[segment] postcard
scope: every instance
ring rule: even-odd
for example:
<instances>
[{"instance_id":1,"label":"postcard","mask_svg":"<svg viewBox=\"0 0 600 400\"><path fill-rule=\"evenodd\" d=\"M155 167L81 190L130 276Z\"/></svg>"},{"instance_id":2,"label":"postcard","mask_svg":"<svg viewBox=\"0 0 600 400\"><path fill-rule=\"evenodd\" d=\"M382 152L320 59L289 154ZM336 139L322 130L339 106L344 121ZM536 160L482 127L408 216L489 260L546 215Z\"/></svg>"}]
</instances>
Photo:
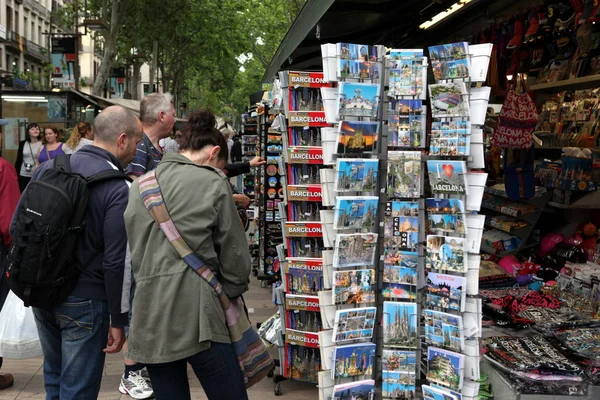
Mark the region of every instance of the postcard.
<instances>
[{"instance_id":1,"label":"postcard","mask_svg":"<svg viewBox=\"0 0 600 400\"><path fill-rule=\"evenodd\" d=\"M332 336L334 341L335 342L339 342L351 340L369 339L373 336L377 307L368 307L364 308L337 310L336 312Z\"/></svg>"},{"instance_id":2,"label":"postcard","mask_svg":"<svg viewBox=\"0 0 600 400\"><path fill-rule=\"evenodd\" d=\"M419 198L421 194L422 170L421 165L421 152L407 151L388 151L388 158L387 196L391 198Z\"/></svg>"},{"instance_id":3,"label":"postcard","mask_svg":"<svg viewBox=\"0 0 600 400\"><path fill-rule=\"evenodd\" d=\"M378 182L377 180L379 160L375 159L349 159L341 158L337 160L336 177L334 184L334 190L337 192L372 192L376 190Z\"/></svg>"},{"instance_id":4,"label":"postcard","mask_svg":"<svg viewBox=\"0 0 600 400\"><path fill-rule=\"evenodd\" d=\"M334 385L331 399L338 400L353 400L362 399L367 400L371 399L372 394L375 389L375 380L362 380L360 381L337 385Z\"/></svg>"},{"instance_id":5,"label":"postcard","mask_svg":"<svg viewBox=\"0 0 600 400\"><path fill-rule=\"evenodd\" d=\"M427 275L426 296L425 305L430 308L438 308L444 310L451 310L464 312L466 296L466 278L458 276L434 273L430 271Z\"/></svg>"},{"instance_id":6,"label":"postcard","mask_svg":"<svg viewBox=\"0 0 600 400\"><path fill-rule=\"evenodd\" d=\"M387 249L400 249L409 250L413 249L417 246L419 239L419 203L406 201L392 201L386 203L384 227L384 247Z\"/></svg>"},{"instance_id":7,"label":"postcard","mask_svg":"<svg viewBox=\"0 0 600 400\"><path fill-rule=\"evenodd\" d=\"M337 346L334 350L334 365L332 369L332 378L335 379L362 376L372 376L373 372L373 367L376 356L376 344L372 343L361 343L341 346Z\"/></svg>"},{"instance_id":8,"label":"postcard","mask_svg":"<svg viewBox=\"0 0 600 400\"><path fill-rule=\"evenodd\" d=\"M384 346L408 348L418 348L420 341L417 332L417 323L418 319L416 303L407 303L393 302L385 301L383 308L383 326Z\"/></svg>"},{"instance_id":9,"label":"postcard","mask_svg":"<svg viewBox=\"0 0 600 400\"><path fill-rule=\"evenodd\" d=\"M391 250L387 250L384 255L384 265L382 289L383 298L412 300L416 299L416 291L417 277L418 253L414 252Z\"/></svg>"},{"instance_id":10,"label":"postcard","mask_svg":"<svg viewBox=\"0 0 600 400\"><path fill-rule=\"evenodd\" d=\"M456 400L462 400L464 396L460 393L449 389L444 387L437 384L430 384L429 387L436 389L442 392L446 396L450 395L451 396L455 396ZM478 388L479 388L479 384L473 383ZM463 384L463 391L465 391L465 384ZM455 400L450 397L449 396L448 400Z\"/></svg>"},{"instance_id":11,"label":"postcard","mask_svg":"<svg viewBox=\"0 0 600 400\"><path fill-rule=\"evenodd\" d=\"M466 163L463 161L441 160L427 160L427 166L429 177L429 181L431 188L432 194L458 194L462 195L466 194L467 189L466 178Z\"/></svg>"},{"instance_id":12,"label":"postcard","mask_svg":"<svg viewBox=\"0 0 600 400\"><path fill-rule=\"evenodd\" d=\"M297 264L289 261L286 266L287 289L287 293L301 295L306 295L317 296L319 291L324 289L323 286L323 276L322 265L318 266L308 266L305 264Z\"/></svg>"},{"instance_id":13,"label":"postcard","mask_svg":"<svg viewBox=\"0 0 600 400\"><path fill-rule=\"evenodd\" d=\"M434 75L436 81L445 80L467 78L469 77L469 48L467 42L459 42L457 43L447 44L429 47L429 57L432 67Z\"/></svg>"},{"instance_id":14,"label":"postcard","mask_svg":"<svg viewBox=\"0 0 600 400\"><path fill-rule=\"evenodd\" d=\"M390 104L391 108L388 119L388 146L405 147L421 147L425 145L426 123L427 109L422 104L422 100L392 100Z\"/></svg>"},{"instance_id":15,"label":"postcard","mask_svg":"<svg viewBox=\"0 0 600 400\"><path fill-rule=\"evenodd\" d=\"M439 347L459 352L463 352L464 346L463 321L462 316L431 310L424 310L424 326L426 343Z\"/></svg>"},{"instance_id":16,"label":"postcard","mask_svg":"<svg viewBox=\"0 0 600 400\"><path fill-rule=\"evenodd\" d=\"M378 132L379 122L360 121L341 121L339 124L338 137L337 154L357 154L373 152L375 150L378 138Z\"/></svg>"},{"instance_id":17,"label":"postcard","mask_svg":"<svg viewBox=\"0 0 600 400\"><path fill-rule=\"evenodd\" d=\"M377 61L377 47L375 46L359 44L343 43L337 43L337 53L340 59L344 60L365 61Z\"/></svg>"},{"instance_id":18,"label":"postcard","mask_svg":"<svg viewBox=\"0 0 600 400\"><path fill-rule=\"evenodd\" d=\"M429 198L425 200L427 216L427 232L439 234L447 234L466 235L466 224L464 210L464 202L459 199L447 199Z\"/></svg>"},{"instance_id":19,"label":"postcard","mask_svg":"<svg viewBox=\"0 0 600 400\"><path fill-rule=\"evenodd\" d=\"M425 265L428 270L438 271L447 272L445 271L467 273L468 269L465 247L465 239L453 237L434 235L427 235L426 257L426 261Z\"/></svg>"},{"instance_id":20,"label":"postcard","mask_svg":"<svg viewBox=\"0 0 600 400\"><path fill-rule=\"evenodd\" d=\"M388 93L391 96L420 96L423 91L424 83L423 79L424 75L423 70L425 62L422 50L391 50L388 57L392 64L390 72L390 89Z\"/></svg>"},{"instance_id":21,"label":"postcard","mask_svg":"<svg viewBox=\"0 0 600 400\"><path fill-rule=\"evenodd\" d=\"M377 241L378 235L374 233L358 233L354 234L338 234L336 238L336 243L333 258L333 268L341 268L361 266L373 266L375 254L377 247Z\"/></svg>"},{"instance_id":22,"label":"postcard","mask_svg":"<svg viewBox=\"0 0 600 400\"><path fill-rule=\"evenodd\" d=\"M445 84L429 85L430 98L433 118L443 118L456 117L469 118L469 104L465 83L463 82L456 82Z\"/></svg>"},{"instance_id":23,"label":"postcard","mask_svg":"<svg viewBox=\"0 0 600 400\"><path fill-rule=\"evenodd\" d=\"M335 271L333 277L333 288L332 293L334 304L354 304L375 303L375 269L360 269L362 270Z\"/></svg>"},{"instance_id":24,"label":"postcard","mask_svg":"<svg viewBox=\"0 0 600 400\"><path fill-rule=\"evenodd\" d=\"M422 385L422 389L423 395L424 400L459 400L452 392L445 388L433 385Z\"/></svg>"},{"instance_id":25,"label":"postcard","mask_svg":"<svg viewBox=\"0 0 600 400\"><path fill-rule=\"evenodd\" d=\"M337 73L338 78L347 78L367 80L378 80L380 76L380 64L375 61L369 61L349 60L341 59L338 60Z\"/></svg>"},{"instance_id":26,"label":"postcard","mask_svg":"<svg viewBox=\"0 0 600 400\"><path fill-rule=\"evenodd\" d=\"M434 347L429 347L427 355L428 367L427 380L450 388L455 390L459 390L462 388L464 373L464 362L465 356L462 354L449 351Z\"/></svg>"},{"instance_id":27,"label":"postcard","mask_svg":"<svg viewBox=\"0 0 600 400\"><path fill-rule=\"evenodd\" d=\"M284 376L296 380L316 383L318 379L318 372L321 368L320 349L285 344L284 349L284 359L283 372Z\"/></svg>"},{"instance_id":28,"label":"postcard","mask_svg":"<svg viewBox=\"0 0 600 400\"><path fill-rule=\"evenodd\" d=\"M378 116L379 94L380 84L359 83L339 82L339 104L338 108L340 117L362 117L375 118Z\"/></svg>"},{"instance_id":29,"label":"postcard","mask_svg":"<svg viewBox=\"0 0 600 400\"><path fill-rule=\"evenodd\" d=\"M348 196L337 196L336 201L334 220L334 229L342 230L347 229L354 229L367 232L374 230L377 220L377 214L379 197L373 196L358 196L354 197Z\"/></svg>"},{"instance_id":30,"label":"postcard","mask_svg":"<svg viewBox=\"0 0 600 400\"><path fill-rule=\"evenodd\" d=\"M471 126L469 121L460 120L444 121L440 119L433 119L431 128L430 155L455 156L466 156L470 154L470 138Z\"/></svg>"},{"instance_id":31,"label":"postcard","mask_svg":"<svg viewBox=\"0 0 600 400\"><path fill-rule=\"evenodd\" d=\"M384 349L382 353L382 371L391 371L407 373L416 373L416 353L413 351L407 351Z\"/></svg>"},{"instance_id":32,"label":"postcard","mask_svg":"<svg viewBox=\"0 0 600 400\"><path fill-rule=\"evenodd\" d=\"M415 399L416 383L416 373L405 373L390 371L382 371L382 398L390 398L398 400L406 400Z\"/></svg>"}]
</instances>

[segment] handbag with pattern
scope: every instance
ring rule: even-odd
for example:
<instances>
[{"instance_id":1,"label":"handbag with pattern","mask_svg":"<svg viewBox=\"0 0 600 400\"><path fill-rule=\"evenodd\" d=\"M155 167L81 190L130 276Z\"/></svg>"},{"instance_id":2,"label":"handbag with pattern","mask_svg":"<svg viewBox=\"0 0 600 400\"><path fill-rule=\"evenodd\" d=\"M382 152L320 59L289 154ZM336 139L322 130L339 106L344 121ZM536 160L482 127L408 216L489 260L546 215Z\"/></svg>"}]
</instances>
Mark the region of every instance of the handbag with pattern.
<instances>
[{"instance_id":1,"label":"handbag with pattern","mask_svg":"<svg viewBox=\"0 0 600 400\"><path fill-rule=\"evenodd\" d=\"M141 197L146 207L171 244L180 255L183 260L203 279L210 284L216 292L223 308L230 337L243 373L245 383L247 388L257 383L270 373L274 367L274 363L264 343L252 326L248 317L242 296L231 300L223 290L215 275L189 247L179 232L171 218L165 205L156 175L155 169L139 179L139 188Z\"/></svg>"}]
</instances>

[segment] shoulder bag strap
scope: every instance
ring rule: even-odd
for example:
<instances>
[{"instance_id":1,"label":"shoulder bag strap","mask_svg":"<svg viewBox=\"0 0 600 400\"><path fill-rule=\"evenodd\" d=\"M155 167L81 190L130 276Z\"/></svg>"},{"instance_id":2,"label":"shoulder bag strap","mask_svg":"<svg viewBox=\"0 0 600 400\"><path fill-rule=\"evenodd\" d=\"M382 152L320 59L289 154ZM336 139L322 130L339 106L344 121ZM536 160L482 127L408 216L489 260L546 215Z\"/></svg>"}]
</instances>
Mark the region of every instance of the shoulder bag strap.
<instances>
[{"instance_id":1,"label":"shoulder bag strap","mask_svg":"<svg viewBox=\"0 0 600 400\"><path fill-rule=\"evenodd\" d=\"M159 184L156 177L156 170L153 170L139 179L139 185L140 195L148 211L174 248L188 265L192 269L214 288L218 295L220 296L224 293L221 285L213 273L203 262L189 247L177 229L169 214L164 202Z\"/></svg>"}]
</instances>

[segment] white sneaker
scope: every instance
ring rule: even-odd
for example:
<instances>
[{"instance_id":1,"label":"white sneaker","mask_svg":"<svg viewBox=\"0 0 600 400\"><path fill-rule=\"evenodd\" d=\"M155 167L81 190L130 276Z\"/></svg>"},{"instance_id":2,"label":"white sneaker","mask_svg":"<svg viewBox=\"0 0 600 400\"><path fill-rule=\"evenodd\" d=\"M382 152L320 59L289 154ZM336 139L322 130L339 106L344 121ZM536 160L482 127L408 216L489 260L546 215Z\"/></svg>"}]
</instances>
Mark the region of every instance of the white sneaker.
<instances>
[{"instance_id":1,"label":"white sneaker","mask_svg":"<svg viewBox=\"0 0 600 400\"><path fill-rule=\"evenodd\" d=\"M135 372L130 372L128 377L126 378L122 375L119 390L122 394L126 394L135 399L147 399L153 396L153 390L146 380L142 374L142 371L133 371Z\"/></svg>"}]
</instances>

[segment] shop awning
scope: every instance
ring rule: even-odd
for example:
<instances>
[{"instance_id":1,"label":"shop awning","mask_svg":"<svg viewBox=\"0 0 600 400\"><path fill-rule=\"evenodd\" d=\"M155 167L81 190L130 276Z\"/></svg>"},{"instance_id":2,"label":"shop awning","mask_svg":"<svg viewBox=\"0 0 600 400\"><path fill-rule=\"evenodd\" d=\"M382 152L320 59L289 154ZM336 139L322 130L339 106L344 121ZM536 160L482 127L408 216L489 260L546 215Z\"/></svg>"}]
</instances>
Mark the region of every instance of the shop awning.
<instances>
[{"instance_id":1,"label":"shop awning","mask_svg":"<svg viewBox=\"0 0 600 400\"><path fill-rule=\"evenodd\" d=\"M308 0L285 36L265 72L262 83L271 83L279 70L298 70L303 71L322 70L322 63L320 45L326 43L358 43L390 46L396 48L421 48L441 42L446 42L454 37L465 38L490 25L490 18L516 4L522 8L535 0L473 0L456 14L432 28L425 31L420 29L418 25L454 4L459 0Z\"/></svg>"}]
</instances>

